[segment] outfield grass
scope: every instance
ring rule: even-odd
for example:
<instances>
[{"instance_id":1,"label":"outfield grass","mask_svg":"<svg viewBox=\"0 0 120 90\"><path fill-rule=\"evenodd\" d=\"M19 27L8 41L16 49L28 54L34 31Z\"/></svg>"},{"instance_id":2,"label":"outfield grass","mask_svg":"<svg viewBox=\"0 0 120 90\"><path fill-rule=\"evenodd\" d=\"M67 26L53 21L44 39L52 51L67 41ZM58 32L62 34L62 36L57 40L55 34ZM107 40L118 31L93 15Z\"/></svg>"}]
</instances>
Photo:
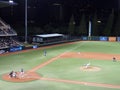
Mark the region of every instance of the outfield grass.
<instances>
[{"instance_id":1,"label":"outfield grass","mask_svg":"<svg viewBox=\"0 0 120 90\"><path fill-rule=\"evenodd\" d=\"M24 68L26 71L31 69L38 65L39 65L51 59L52 58L57 56L65 52L99 52L103 53L120 54L120 49L119 51L120 45L120 43L118 42L78 42L74 44L72 44L62 45L54 47L48 48L42 48L38 50L32 50L28 52L19 53L5 56L0 56L0 75L10 72L12 70L18 71L22 68ZM55 78L69 80L81 81L92 82L109 84L120 85L119 73L120 71L120 63L119 61L114 63L110 60L91 60L91 64L97 66L101 68L102 70L98 72L88 72L80 71L80 67L89 61L89 59L71 58L62 59L64 58L58 58L57 60L38 70L37 71L38 73L44 77L49 78ZM0 80L0 90L120 90L118 89L109 88L97 87L81 85L66 83L50 81L39 80L30 82L20 83L14 83L5 81L1 79ZM43 53L44 50L48 51L47 52L47 56L44 56Z\"/></svg>"}]
</instances>

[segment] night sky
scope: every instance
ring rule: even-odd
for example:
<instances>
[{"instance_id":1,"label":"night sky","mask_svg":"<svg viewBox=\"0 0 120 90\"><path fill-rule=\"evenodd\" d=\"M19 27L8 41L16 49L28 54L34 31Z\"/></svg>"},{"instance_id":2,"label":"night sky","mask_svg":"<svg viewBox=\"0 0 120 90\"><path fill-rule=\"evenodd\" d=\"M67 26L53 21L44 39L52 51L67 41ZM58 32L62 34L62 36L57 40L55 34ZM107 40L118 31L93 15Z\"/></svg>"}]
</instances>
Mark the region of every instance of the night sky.
<instances>
[{"instance_id":1,"label":"night sky","mask_svg":"<svg viewBox=\"0 0 120 90\"><path fill-rule=\"evenodd\" d=\"M59 14L60 6L54 5L54 3L58 3L61 4L62 9L62 13L65 18L70 16L71 14L75 13L79 13L78 9L79 10L89 10L90 13L94 12L96 9L101 8L106 9L113 8L117 9L118 8L118 4L117 0L28 0L28 19L31 20L29 19L39 20L44 23L48 23L51 17L55 17L54 16ZM15 0L13 1L19 4L16 6L4 8L5 9L0 10L0 14L4 19L6 16L8 20L10 16L12 19L13 21L13 19L18 20L23 20L24 18L24 4L25 0ZM9 0L4 0L7 1ZM13 17L15 18L12 18Z\"/></svg>"},{"instance_id":2,"label":"night sky","mask_svg":"<svg viewBox=\"0 0 120 90\"><path fill-rule=\"evenodd\" d=\"M118 1L120 0L28 0L28 26L29 24L32 25L43 26L52 23L68 23L72 15L74 15L75 19L76 19L76 23L79 22L80 16L81 16L83 12L87 15L91 15L95 13L96 12L100 12L98 13L99 17L103 17L104 18L108 17L107 14L109 14L111 10L111 9L115 9L117 12L119 9L119 5ZM14 27L21 25L21 27L23 26L24 28L25 10L25 0L15 0L13 1L19 4L17 6L13 6L2 8L0 10L0 15L6 22L10 24ZM7 1L9 0L5 0L3 1ZM56 3L58 4L60 5L56 5ZM60 20L61 18L62 22Z\"/></svg>"}]
</instances>

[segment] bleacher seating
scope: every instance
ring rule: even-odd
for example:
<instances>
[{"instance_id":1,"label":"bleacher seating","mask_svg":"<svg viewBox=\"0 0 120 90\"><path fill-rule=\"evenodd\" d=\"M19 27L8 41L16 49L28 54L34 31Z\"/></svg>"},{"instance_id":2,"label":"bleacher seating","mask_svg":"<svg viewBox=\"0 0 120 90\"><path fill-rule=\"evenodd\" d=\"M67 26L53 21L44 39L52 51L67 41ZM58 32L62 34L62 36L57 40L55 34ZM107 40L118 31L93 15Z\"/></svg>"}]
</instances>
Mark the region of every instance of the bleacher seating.
<instances>
[{"instance_id":1,"label":"bleacher seating","mask_svg":"<svg viewBox=\"0 0 120 90\"><path fill-rule=\"evenodd\" d=\"M5 48L7 48L15 46L19 46L21 44L19 43L13 39L9 37L3 37L1 38L0 39L0 49Z\"/></svg>"},{"instance_id":2,"label":"bleacher seating","mask_svg":"<svg viewBox=\"0 0 120 90\"><path fill-rule=\"evenodd\" d=\"M4 31L0 29L0 35L5 35L5 32Z\"/></svg>"},{"instance_id":3,"label":"bleacher seating","mask_svg":"<svg viewBox=\"0 0 120 90\"><path fill-rule=\"evenodd\" d=\"M11 48L9 47L18 46L21 44L19 43L15 40L13 38L14 36L18 36L17 35L16 31L11 28L10 25L9 25L6 23L0 18L0 49Z\"/></svg>"},{"instance_id":4,"label":"bleacher seating","mask_svg":"<svg viewBox=\"0 0 120 90\"><path fill-rule=\"evenodd\" d=\"M7 36L5 35L10 36L16 35L18 34L14 31L16 30L14 30L9 26L11 25L6 24L0 17L0 36Z\"/></svg>"}]
</instances>

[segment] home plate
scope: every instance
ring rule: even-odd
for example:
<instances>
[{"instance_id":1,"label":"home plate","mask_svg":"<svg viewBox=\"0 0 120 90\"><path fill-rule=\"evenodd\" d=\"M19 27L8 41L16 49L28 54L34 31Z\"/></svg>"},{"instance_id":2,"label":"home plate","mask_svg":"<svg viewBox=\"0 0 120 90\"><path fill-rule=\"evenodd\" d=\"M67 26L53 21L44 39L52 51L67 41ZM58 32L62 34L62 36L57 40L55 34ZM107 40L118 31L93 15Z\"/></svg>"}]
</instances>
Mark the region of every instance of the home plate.
<instances>
[{"instance_id":1,"label":"home plate","mask_svg":"<svg viewBox=\"0 0 120 90\"><path fill-rule=\"evenodd\" d=\"M80 54L80 52L77 53Z\"/></svg>"}]
</instances>

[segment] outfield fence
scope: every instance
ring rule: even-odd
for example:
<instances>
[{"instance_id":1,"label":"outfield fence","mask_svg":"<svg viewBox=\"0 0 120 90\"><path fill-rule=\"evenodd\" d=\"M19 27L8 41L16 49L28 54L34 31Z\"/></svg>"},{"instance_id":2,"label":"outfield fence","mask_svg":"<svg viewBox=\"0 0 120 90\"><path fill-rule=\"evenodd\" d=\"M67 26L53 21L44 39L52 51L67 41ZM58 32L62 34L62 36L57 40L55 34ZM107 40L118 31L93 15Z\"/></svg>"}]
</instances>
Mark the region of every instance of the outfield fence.
<instances>
[{"instance_id":1,"label":"outfield fence","mask_svg":"<svg viewBox=\"0 0 120 90\"><path fill-rule=\"evenodd\" d=\"M84 36L79 37L77 36L70 36L64 39L53 42L49 42L45 43L47 42L40 44L42 43L33 43L29 46L21 45L23 46L18 46L14 47L16 46L12 47L0 49L6 51L3 53L8 52L14 52L28 49L32 49L33 47L33 49L41 47L48 46L52 45L65 43L79 41L105 41L116 42L120 42L120 37L114 37L100 36L90 36L92 37ZM1 52L0 54L2 54Z\"/></svg>"},{"instance_id":2,"label":"outfield fence","mask_svg":"<svg viewBox=\"0 0 120 90\"><path fill-rule=\"evenodd\" d=\"M120 37L113 37L101 36L93 36L89 37L87 36L83 36L82 35L81 40L85 41L89 41L87 40L92 41L105 41L118 42L120 41Z\"/></svg>"}]
</instances>

